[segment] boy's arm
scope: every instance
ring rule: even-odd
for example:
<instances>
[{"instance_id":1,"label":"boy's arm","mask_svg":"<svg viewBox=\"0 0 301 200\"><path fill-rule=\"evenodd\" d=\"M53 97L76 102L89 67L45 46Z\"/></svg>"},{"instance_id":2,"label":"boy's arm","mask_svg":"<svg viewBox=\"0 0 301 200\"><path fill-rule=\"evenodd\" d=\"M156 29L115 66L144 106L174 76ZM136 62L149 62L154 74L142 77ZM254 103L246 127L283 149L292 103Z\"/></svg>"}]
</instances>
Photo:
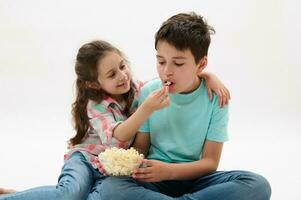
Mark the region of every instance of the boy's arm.
<instances>
[{"instance_id":1,"label":"boy's arm","mask_svg":"<svg viewBox=\"0 0 301 200\"><path fill-rule=\"evenodd\" d=\"M216 93L218 97L219 102L219 106L222 107L228 103L230 99L230 93L228 89L225 86L219 79L217 76L212 73L203 71L199 76L205 79L208 96L211 101L213 97L212 92L212 91Z\"/></svg>"},{"instance_id":2,"label":"boy's arm","mask_svg":"<svg viewBox=\"0 0 301 200\"><path fill-rule=\"evenodd\" d=\"M135 139L132 145L132 147L134 147L137 151L138 149L138 152L143 154L145 158L147 156L150 144L150 134L148 133L144 133L138 132L136 135Z\"/></svg>"},{"instance_id":3,"label":"boy's arm","mask_svg":"<svg viewBox=\"0 0 301 200\"><path fill-rule=\"evenodd\" d=\"M223 145L223 143L206 140L204 145L202 158L201 160L188 163L165 163L160 161L154 160L145 160L146 168L138 168L134 173L132 177L140 181L151 182L156 182L166 180L187 180L197 178L214 171L218 168L219 163Z\"/></svg>"},{"instance_id":4,"label":"boy's arm","mask_svg":"<svg viewBox=\"0 0 301 200\"><path fill-rule=\"evenodd\" d=\"M170 170L170 180L181 180L198 178L199 177L205 175L209 173L217 170L219 163L222 151L223 145L223 143L211 141L206 140L203 150L202 158L198 161L188 163L170 164L171 169Z\"/></svg>"}]
</instances>

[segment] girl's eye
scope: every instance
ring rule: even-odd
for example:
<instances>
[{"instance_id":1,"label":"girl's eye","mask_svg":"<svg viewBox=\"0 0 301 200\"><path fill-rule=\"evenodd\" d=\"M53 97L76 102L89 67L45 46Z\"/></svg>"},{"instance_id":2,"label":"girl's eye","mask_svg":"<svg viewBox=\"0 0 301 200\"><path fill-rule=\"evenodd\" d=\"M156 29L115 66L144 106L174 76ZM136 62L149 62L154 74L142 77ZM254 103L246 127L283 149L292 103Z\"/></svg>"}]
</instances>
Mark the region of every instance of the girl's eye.
<instances>
[{"instance_id":1,"label":"girl's eye","mask_svg":"<svg viewBox=\"0 0 301 200\"><path fill-rule=\"evenodd\" d=\"M114 78L116 74L117 73L113 73L107 77L111 78Z\"/></svg>"},{"instance_id":2,"label":"girl's eye","mask_svg":"<svg viewBox=\"0 0 301 200\"><path fill-rule=\"evenodd\" d=\"M124 64L120 66L121 71L122 70L126 68L126 65Z\"/></svg>"},{"instance_id":3,"label":"girl's eye","mask_svg":"<svg viewBox=\"0 0 301 200\"><path fill-rule=\"evenodd\" d=\"M163 61L159 61L157 62L161 65L164 65L166 63Z\"/></svg>"}]
</instances>

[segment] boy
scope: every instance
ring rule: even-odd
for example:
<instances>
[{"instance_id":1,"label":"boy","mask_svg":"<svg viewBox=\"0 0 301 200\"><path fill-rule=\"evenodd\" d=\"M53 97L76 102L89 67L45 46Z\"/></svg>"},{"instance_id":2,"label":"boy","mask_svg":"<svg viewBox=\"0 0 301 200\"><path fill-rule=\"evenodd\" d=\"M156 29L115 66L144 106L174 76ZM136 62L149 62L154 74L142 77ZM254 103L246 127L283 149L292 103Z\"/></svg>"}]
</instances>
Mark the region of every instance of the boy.
<instances>
[{"instance_id":1,"label":"boy","mask_svg":"<svg viewBox=\"0 0 301 200\"><path fill-rule=\"evenodd\" d=\"M164 87L168 87L170 102L170 106L153 113L140 129L133 146L149 158L144 161L145 168L138 168L133 175L134 179L124 178L110 178L103 182L103 196L114 200L125 199L169 199L173 197L177 199L192 199L213 200L248 199L265 200L270 198L271 191L269 183L264 177L250 172L242 171L232 171L226 172L216 171L220 160L223 144L227 139L228 107L219 108L216 95L211 102L207 97L205 83L198 75L204 70L208 61L207 55L210 42L210 35L215 30L205 22L202 17L194 13L188 14L180 13L170 18L164 22L156 34L155 45L157 52L157 69L160 79L153 80L145 85L141 92L140 105L152 91Z\"/></svg>"}]
</instances>

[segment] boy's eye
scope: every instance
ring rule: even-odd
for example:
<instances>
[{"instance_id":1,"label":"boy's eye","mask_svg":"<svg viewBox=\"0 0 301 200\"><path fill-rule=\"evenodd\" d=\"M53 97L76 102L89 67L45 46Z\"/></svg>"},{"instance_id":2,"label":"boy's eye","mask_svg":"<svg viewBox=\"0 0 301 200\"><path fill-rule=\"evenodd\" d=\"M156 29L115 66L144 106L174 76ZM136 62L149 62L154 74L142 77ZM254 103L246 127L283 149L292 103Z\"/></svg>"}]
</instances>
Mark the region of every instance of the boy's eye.
<instances>
[{"instance_id":1,"label":"boy's eye","mask_svg":"<svg viewBox=\"0 0 301 200\"><path fill-rule=\"evenodd\" d=\"M175 65L179 67L184 65L184 63L174 63Z\"/></svg>"}]
</instances>

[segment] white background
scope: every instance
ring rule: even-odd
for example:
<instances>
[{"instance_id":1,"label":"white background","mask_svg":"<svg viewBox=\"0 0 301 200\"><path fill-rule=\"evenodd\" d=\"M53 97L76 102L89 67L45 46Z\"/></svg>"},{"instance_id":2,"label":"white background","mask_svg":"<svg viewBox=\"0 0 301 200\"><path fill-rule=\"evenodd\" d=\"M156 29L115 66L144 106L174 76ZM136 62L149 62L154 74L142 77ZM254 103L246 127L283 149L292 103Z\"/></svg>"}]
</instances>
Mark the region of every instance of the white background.
<instances>
[{"instance_id":1,"label":"white background","mask_svg":"<svg viewBox=\"0 0 301 200\"><path fill-rule=\"evenodd\" d=\"M155 63L154 34L164 20L176 13L194 11L205 16L210 24L215 28L217 33L213 36L209 54L209 64L206 70L216 73L231 91L230 120L229 129L230 141L225 144L223 155L220 166L220 170L245 169L260 173L270 181L273 191L272 200L287 199L296 200L301 198L300 151L301 137L296 125L301 123L301 107L298 101L301 97L300 42L301 27L299 10L301 4L296 0L234 0L222 1L212 0L194 1L190 0L182 1L177 0L155 1L103 1L99 0L91 1L32 1L0 0L0 154L0 187L7 187L21 190L35 186L55 184L61 168L67 140L74 134L71 124L70 110L74 95L74 61L78 49L82 44L95 39L105 39L117 46L125 53L130 61L135 77L145 81L156 76Z\"/></svg>"}]
</instances>

